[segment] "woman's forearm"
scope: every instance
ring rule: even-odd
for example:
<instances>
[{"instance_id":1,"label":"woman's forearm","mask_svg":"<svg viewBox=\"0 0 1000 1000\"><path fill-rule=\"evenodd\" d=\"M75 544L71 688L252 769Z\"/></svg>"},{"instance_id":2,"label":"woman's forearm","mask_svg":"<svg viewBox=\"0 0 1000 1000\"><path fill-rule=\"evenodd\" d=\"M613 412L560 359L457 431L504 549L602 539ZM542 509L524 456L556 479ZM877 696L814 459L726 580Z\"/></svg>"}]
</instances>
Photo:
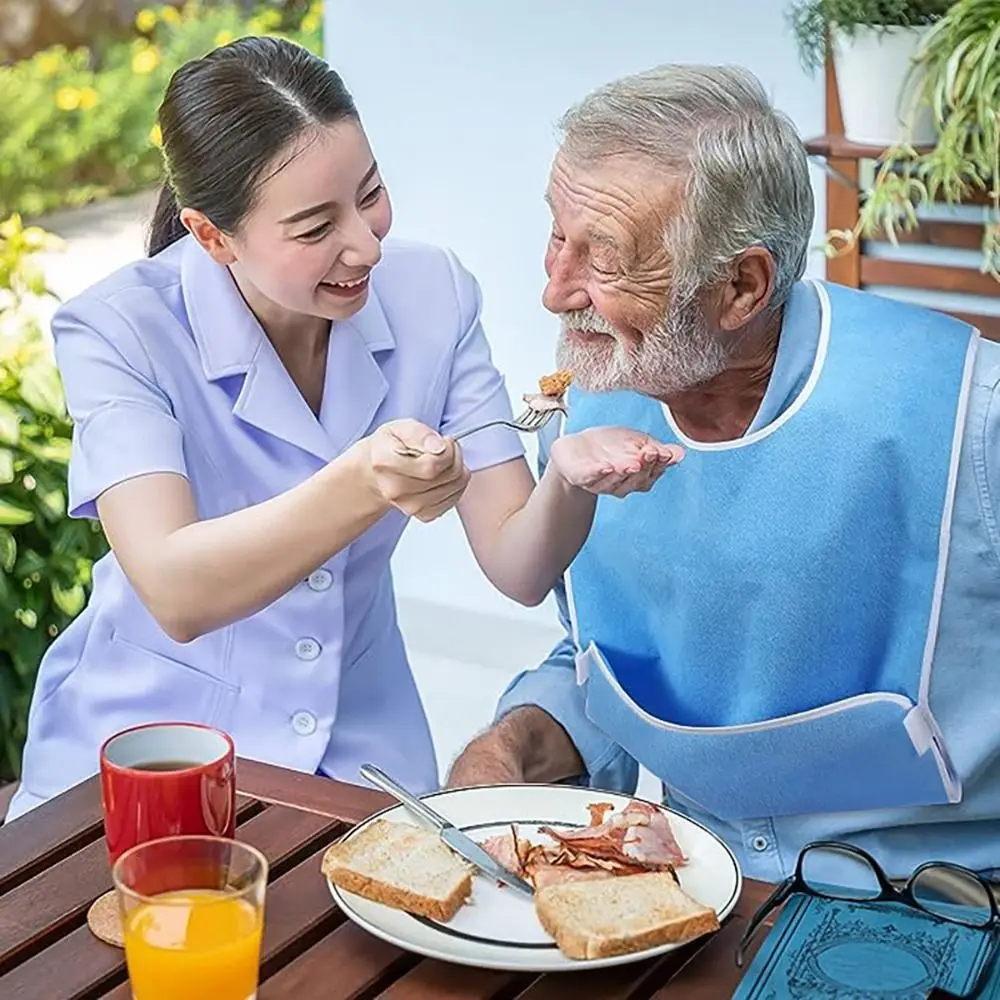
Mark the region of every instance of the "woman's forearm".
<instances>
[{"instance_id":1,"label":"woman's forearm","mask_svg":"<svg viewBox=\"0 0 1000 1000\"><path fill-rule=\"evenodd\" d=\"M597 499L594 494L570 485L550 464L523 505L504 519L493 534L488 550L480 558L480 564L491 582L505 595L521 604L532 606L542 602L573 560L586 539L592 524Z\"/></svg>"},{"instance_id":2,"label":"woman's forearm","mask_svg":"<svg viewBox=\"0 0 1000 1000\"><path fill-rule=\"evenodd\" d=\"M177 641L186 642L251 615L274 602L328 559L346 547L382 517L388 507L364 474L358 448L352 449L301 484L266 501L215 519L194 520L171 532L142 555L130 574L148 607L168 634Z\"/></svg>"}]
</instances>

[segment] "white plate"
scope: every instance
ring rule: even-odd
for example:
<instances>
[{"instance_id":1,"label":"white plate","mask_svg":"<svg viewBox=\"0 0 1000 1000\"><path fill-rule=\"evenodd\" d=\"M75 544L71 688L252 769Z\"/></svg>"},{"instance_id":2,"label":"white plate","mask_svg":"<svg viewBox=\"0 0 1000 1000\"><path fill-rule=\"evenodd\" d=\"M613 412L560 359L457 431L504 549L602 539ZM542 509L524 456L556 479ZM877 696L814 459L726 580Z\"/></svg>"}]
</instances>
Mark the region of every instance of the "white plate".
<instances>
[{"instance_id":1,"label":"white plate","mask_svg":"<svg viewBox=\"0 0 1000 1000\"><path fill-rule=\"evenodd\" d=\"M397 946L425 956L459 964L506 970L541 972L602 967L638 961L682 947L672 944L628 955L588 961L565 958L538 922L532 900L513 890L499 887L485 876L476 875L471 899L448 924L430 920L366 900L329 882L331 894L347 916L369 932ZM611 802L619 809L627 805L631 797L575 786L553 785L507 785L443 791L424 797L433 808L476 840L507 832L512 823L535 842L551 842L537 831L537 825L586 826L589 822L588 803ZM742 888L742 876L736 857L714 833L684 816L662 807L668 814L676 839L690 861L677 871L682 887L695 899L716 909L720 922L734 909ZM355 836L378 817L418 825L404 806L394 806L376 814L354 828L344 839Z\"/></svg>"}]
</instances>

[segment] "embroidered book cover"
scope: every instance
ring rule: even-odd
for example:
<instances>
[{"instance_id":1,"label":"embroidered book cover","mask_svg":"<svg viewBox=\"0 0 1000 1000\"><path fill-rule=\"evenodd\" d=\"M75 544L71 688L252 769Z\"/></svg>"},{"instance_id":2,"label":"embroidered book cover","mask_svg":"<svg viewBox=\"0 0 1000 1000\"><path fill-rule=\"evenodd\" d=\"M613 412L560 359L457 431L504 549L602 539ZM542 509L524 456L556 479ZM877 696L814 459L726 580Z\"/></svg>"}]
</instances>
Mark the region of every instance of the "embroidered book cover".
<instances>
[{"instance_id":1,"label":"embroidered book cover","mask_svg":"<svg viewBox=\"0 0 1000 1000\"><path fill-rule=\"evenodd\" d=\"M961 995L969 990L989 950L990 935L958 925L936 921L914 909L900 905L835 901L797 894L786 905L745 973L732 1000L925 1000L936 987ZM979 999L1000 1000L1000 966Z\"/></svg>"}]
</instances>

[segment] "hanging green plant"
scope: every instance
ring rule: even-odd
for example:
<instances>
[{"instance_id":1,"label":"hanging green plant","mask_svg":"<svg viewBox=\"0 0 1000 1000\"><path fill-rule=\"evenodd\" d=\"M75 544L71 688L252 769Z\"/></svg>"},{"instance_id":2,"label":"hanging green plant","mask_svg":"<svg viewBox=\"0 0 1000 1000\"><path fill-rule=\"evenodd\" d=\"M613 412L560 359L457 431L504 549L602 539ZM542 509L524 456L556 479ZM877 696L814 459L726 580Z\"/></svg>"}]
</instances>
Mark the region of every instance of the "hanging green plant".
<instances>
[{"instance_id":1,"label":"hanging green plant","mask_svg":"<svg viewBox=\"0 0 1000 1000\"><path fill-rule=\"evenodd\" d=\"M935 200L954 205L985 199L981 270L1000 281L1000 0L958 0L925 34L917 48L904 94L911 108L922 102L931 106L938 135L933 146L917 148L907 142L890 147L878 161L875 183L864 199L854 231L831 234L834 254L850 247L857 238L871 238L883 233L894 244L900 231L912 231L919 225L918 208Z\"/></svg>"}]
</instances>

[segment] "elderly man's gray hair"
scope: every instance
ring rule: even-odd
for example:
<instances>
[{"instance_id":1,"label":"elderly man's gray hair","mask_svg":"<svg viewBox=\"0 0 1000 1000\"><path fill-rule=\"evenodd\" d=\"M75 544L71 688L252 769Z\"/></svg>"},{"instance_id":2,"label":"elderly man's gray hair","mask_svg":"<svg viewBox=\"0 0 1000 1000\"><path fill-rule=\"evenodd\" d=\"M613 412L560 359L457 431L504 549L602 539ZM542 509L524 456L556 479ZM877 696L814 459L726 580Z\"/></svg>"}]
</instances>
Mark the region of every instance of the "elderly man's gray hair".
<instances>
[{"instance_id":1,"label":"elderly man's gray hair","mask_svg":"<svg viewBox=\"0 0 1000 1000\"><path fill-rule=\"evenodd\" d=\"M790 119L773 107L757 77L743 68L723 66L666 65L604 85L568 111L559 123L567 155L586 160L610 155L641 154L663 166L665 172L686 177L686 196L680 212L666 236L670 252L677 257L679 281L700 287L723 276L726 265L741 252L754 245L769 249L777 265L771 306L781 305L805 270L814 211L814 204L803 143Z\"/></svg>"}]
</instances>

